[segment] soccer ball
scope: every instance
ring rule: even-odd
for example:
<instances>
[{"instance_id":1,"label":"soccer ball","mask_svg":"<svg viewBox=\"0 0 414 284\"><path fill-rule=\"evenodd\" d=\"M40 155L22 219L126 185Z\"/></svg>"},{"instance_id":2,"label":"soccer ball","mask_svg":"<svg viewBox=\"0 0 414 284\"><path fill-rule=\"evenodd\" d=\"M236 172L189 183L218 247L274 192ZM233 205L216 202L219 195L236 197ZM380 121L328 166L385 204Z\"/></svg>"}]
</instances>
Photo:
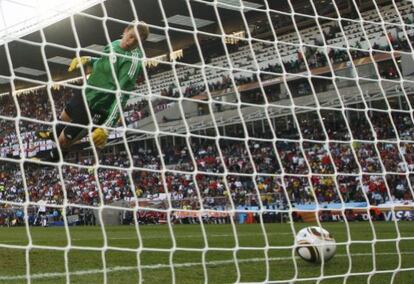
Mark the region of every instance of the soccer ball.
<instances>
[{"instance_id":1,"label":"soccer ball","mask_svg":"<svg viewBox=\"0 0 414 284\"><path fill-rule=\"evenodd\" d=\"M301 229L296 235L295 242L297 247L296 252L301 258L309 262L317 263L321 263L323 258L325 263L330 260L335 254L336 250L336 242L335 240L328 231L322 228L313 226Z\"/></svg>"}]
</instances>

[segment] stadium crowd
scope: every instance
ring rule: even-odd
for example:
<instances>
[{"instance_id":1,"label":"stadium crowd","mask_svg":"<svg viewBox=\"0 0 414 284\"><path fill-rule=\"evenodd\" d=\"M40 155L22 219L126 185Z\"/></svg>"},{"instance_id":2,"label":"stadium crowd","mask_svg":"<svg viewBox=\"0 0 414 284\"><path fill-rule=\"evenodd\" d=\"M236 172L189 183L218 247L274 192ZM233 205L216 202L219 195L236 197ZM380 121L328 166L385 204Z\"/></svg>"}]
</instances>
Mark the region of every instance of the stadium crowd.
<instances>
[{"instance_id":1,"label":"stadium crowd","mask_svg":"<svg viewBox=\"0 0 414 284\"><path fill-rule=\"evenodd\" d=\"M414 140L414 129L411 118L404 113L393 112L391 117L374 112L368 116L352 116L349 120L350 133L340 120L334 123L329 119L323 122L328 137L343 142L320 143L326 139L322 126L318 120L299 118L299 127L288 125L276 131L279 138L289 138L289 141L268 142L251 139L247 142L231 139L244 136L239 126L230 127L225 139L216 140L212 139L192 139L190 147L183 141L161 147L161 155L153 141L130 143L133 166L141 169L134 171L132 177L134 193L131 189L128 175L122 169L130 165L127 153L116 148L100 157L100 164L121 168L118 170L99 169L98 176L102 192L101 197L94 175L86 170L75 167L62 167L67 197L70 203L94 205L101 203L101 199L107 204L120 200L130 200L134 197L154 199L167 192L171 194L172 203L176 209L187 205L197 209L201 202L207 207L228 206L232 203L236 206L257 205L260 198L264 204L289 203L302 204L316 202L339 202L366 201L372 204L379 204L392 200L412 200L413 176L404 173L414 171L414 146L408 142ZM43 198L53 203L62 204L64 195L57 168L28 166L25 172L29 199L35 202ZM0 180L0 199L5 201L24 202L26 198L20 168L2 165ZM18 152L15 147L18 143L14 125L7 120L0 120L2 132L0 143L0 149L10 148ZM36 124L20 120L20 130L23 142L31 145L36 139L34 135ZM273 139L271 131L267 131L257 135L265 139ZM160 172L162 163L159 157L163 157L167 170L164 177ZM76 162L86 165L94 164L91 158ZM308 141L299 143L299 131ZM179 170L182 174L167 171L168 169ZM257 177L245 176L256 173ZM350 142L351 132L354 140ZM35 99L30 101L36 106Z\"/></svg>"},{"instance_id":2,"label":"stadium crowd","mask_svg":"<svg viewBox=\"0 0 414 284\"><path fill-rule=\"evenodd\" d=\"M207 207L228 206L232 203L236 206L257 205L260 198L264 204L287 203L303 204L317 202L344 202L362 202L367 201L372 204L379 204L392 200L413 200L412 192L413 176L405 173L414 171L414 146L410 143L404 143L404 138L412 140L414 136L414 127L408 128L409 120L397 120L395 124L404 125L400 144L393 142L370 142L372 133L362 131L359 138L365 142L345 140L341 143L294 142L280 141L276 143L252 140L248 143L232 140L193 140L190 147L185 143L162 148L163 154L159 154L155 145L148 142L145 150L143 143L135 142L130 144L133 166L138 168L133 171L131 176L133 183L132 187L127 173L124 169L129 166L129 159L125 152L114 150L115 154L103 154L100 158L100 164L116 167L120 169L99 169L98 178L102 192L101 197L93 172L83 168L64 166L62 171L68 202L75 204L98 205L102 201L106 204L121 200L130 200L134 197L149 199L165 198L165 192L171 194L172 205L176 208L192 205L195 209L201 202ZM45 197L49 202L59 204L63 202L64 195L57 168L36 166L27 162L25 169L25 175L29 199L35 202ZM26 197L22 181L22 174L17 165L3 163L0 178L0 198L5 201L24 202ZM316 133L311 127L316 123L308 123L303 132ZM161 168L161 156L167 169L164 175L160 172ZM94 164L90 158L82 161L84 165ZM377 135L386 135L382 128L377 128ZM355 121L355 125L361 125L363 121ZM235 136L239 128L234 127ZM183 173L168 171L172 169ZM333 128L326 132L333 132Z\"/></svg>"}]
</instances>

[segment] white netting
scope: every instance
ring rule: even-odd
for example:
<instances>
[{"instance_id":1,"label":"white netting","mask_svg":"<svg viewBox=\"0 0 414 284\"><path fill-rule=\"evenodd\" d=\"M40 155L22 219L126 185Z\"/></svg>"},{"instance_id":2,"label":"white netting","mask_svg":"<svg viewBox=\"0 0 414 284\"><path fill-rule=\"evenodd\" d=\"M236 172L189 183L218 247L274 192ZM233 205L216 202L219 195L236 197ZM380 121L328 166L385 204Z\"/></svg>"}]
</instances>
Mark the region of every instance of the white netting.
<instances>
[{"instance_id":1,"label":"white netting","mask_svg":"<svg viewBox=\"0 0 414 284\"><path fill-rule=\"evenodd\" d=\"M0 224L12 229L0 228L0 258L9 259L11 264L0 265L0 280L13 281L112 282L246 282L281 283L303 281L354 283L409 283L413 273L413 184L414 156L413 79L414 3L410 1L305 0L301 1L233 0L77 1L73 7L58 6L39 0L36 5L23 1L0 0L2 24L0 61ZM116 127L104 127L110 132L108 143L103 150L96 149L88 140L97 124L81 125L62 121L60 114L69 100L80 94L84 100L90 88L114 95L119 108L124 95L131 95ZM116 61L135 59L116 53L112 45L107 54L104 47L120 37L125 27L144 20L151 30L146 42L140 42L142 72L133 91L122 90ZM317 266L308 264L296 256L295 234L308 223L323 227L336 237L338 254L329 262ZM32 159L56 148L58 136L54 131L51 141L36 137L36 131L52 130L59 125L84 127L89 133L57 163ZM113 89L87 85L86 74L99 71L83 67L69 75L66 69L72 58L85 55L115 59L107 71L115 80ZM11 6L38 12L21 26L10 23ZM58 226L44 230L40 225Z\"/></svg>"}]
</instances>

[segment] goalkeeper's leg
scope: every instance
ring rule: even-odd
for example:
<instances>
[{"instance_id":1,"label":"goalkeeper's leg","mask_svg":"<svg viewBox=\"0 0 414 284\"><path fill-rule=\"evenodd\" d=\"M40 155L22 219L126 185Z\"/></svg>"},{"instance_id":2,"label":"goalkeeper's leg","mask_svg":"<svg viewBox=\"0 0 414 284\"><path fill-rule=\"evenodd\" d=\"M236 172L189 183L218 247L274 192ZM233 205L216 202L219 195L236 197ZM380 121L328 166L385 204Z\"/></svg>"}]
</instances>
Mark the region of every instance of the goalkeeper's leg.
<instances>
[{"instance_id":1,"label":"goalkeeper's leg","mask_svg":"<svg viewBox=\"0 0 414 284\"><path fill-rule=\"evenodd\" d=\"M35 134L37 138L45 140L55 140L54 135L52 130L39 130L41 131L36 131L36 133ZM66 110L67 109L63 110L60 116L60 120L66 122L71 122L72 120L68 113L67 114ZM65 126L64 124L60 124L60 123L56 125L55 130L57 136L58 138L63 130L64 130Z\"/></svg>"},{"instance_id":2,"label":"goalkeeper's leg","mask_svg":"<svg viewBox=\"0 0 414 284\"><path fill-rule=\"evenodd\" d=\"M87 134L87 130L81 127L66 126L62 124L57 124L55 130L58 137L58 143L60 147L63 157L68 153L72 145L81 140ZM39 152L35 157L44 161L55 162L59 161L59 152L58 148L53 148L53 149L46 151ZM49 131L44 131L37 133L38 137L44 139L50 139L54 140L53 132ZM71 121L77 123L77 122Z\"/></svg>"},{"instance_id":3,"label":"goalkeeper's leg","mask_svg":"<svg viewBox=\"0 0 414 284\"><path fill-rule=\"evenodd\" d=\"M71 147L81 141L81 139L88 134L88 130L86 127L76 126L68 126L61 124L57 124L55 129L58 142L64 157L69 152ZM88 126L89 122L88 111L83 99L82 94L75 94L67 104L60 117L62 121ZM116 101L114 101L110 108L110 112L104 110L96 111L89 110L91 114L93 124L98 125L102 125L109 126L106 124L117 118L116 117L117 110L116 105ZM105 147L108 136L108 132L104 129L100 128L96 128L93 132L92 138L96 148L100 149ZM59 151L57 147L48 151L44 151L37 154L36 158L46 161L55 162L59 161ZM42 139L53 139L54 135L48 131L39 131L37 136Z\"/></svg>"},{"instance_id":4,"label":"goalkeeper's leg","mask_svg":"<svg viewBox=\"0 0 414 284\"><path fill-rule=\"evenodd\" d=\"M55 130L59 145L64 157L69 152L72 145L78 142L87 135L88 131L87 129L79 126L67 126L63 124L56 124ZM75 94L67 104L60 117L62 121L74 123L87 126L89 123L86 107L81 94ZM59 161L59 151L57 147L50 150L39 152L36 156L36 158L46 161L53 162ZM53 133L49 131L39 131L37 136L42 139L53 139L54 137ZM93 123L98 123L102 120L100 115L93 114Z\"/></svg>"}]
</instances>

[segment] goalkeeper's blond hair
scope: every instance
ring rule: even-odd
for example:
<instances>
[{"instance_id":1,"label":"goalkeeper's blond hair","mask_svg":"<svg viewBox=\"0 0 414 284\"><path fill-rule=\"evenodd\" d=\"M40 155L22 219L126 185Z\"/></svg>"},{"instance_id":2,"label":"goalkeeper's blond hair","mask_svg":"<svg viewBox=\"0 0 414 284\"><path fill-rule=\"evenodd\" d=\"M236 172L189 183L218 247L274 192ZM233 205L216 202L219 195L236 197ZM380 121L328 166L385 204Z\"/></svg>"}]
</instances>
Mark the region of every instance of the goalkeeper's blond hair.
<instances>
[{"instance_id":1,"label":"goalkeeper's blond hair","mask_svg":"<svg viewBox=\"0 0 414 284\"><path fill-rule=\"evenodd\" d=\"M149 34L149 28L147 24L143 21L132 21L126 28L126 30L129 30L136 27L136 33L137 31L139 36L141 40L141 41L145 41L148 38Z\"/></svg>"}]
</instances>

